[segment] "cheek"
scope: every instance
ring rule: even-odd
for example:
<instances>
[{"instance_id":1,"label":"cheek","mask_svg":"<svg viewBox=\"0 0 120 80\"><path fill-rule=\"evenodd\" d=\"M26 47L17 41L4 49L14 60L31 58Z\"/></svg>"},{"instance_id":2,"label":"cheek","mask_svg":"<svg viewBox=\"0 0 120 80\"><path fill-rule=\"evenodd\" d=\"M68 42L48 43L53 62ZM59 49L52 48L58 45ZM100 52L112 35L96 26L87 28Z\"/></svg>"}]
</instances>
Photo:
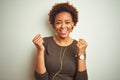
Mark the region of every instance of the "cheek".
<instances>
[{"instance_id":1,"label":"cheek","mask_svg":"<svg viewBox=\"0 0 120 80\"><path fill-rule=\"evenodd\" d=\"M73 27L71 25L68 29L70 30L68 31L72 31L73 29Z\"/></svg>"},{"instance_id":2,"label":"cheek","mask_svg":"<svg viewBox=\"0 0 120 80\"><path fill-rule=\"evenodd\" d=\"M59 28L58 27L54 27L54 29L57 33L59 30Z\"/></svg>"},{"instance_id":3,"label":"cheek","mask_svg":"<svg viewBox=\"0 0 120 80\"><path fill-rule=\"evenodd\" d=\"M61 26L59 25L54 25L54 29L60 29Z\"/></svg>"},{"instance_id":4,"label":"cheek","mask_svg":"<svg viewBox=\"0 0 120 80\"><path fill-rule=\"evenodd\" d=\"M70 28L70 32L72 32L73 28Z\"/></svg>"},{"instance_id":5,"label":"cheek","mask_svg":"<svg viewBox=\"0 0 120 80\"><path fill-rule=\"evenodd\" d=\"M72 32L73 28L73 26L71 25L67 25L66 27L68 31L68 32ZM58 32L61 28L61 26L54 26L54 30Z\"/></svg>"},{"instance_id":6,"label":"cheek","mask_svg":"<svg viewBox=\"0 0 120 80\"><path fill-rule=\"evenodd\" d=\"M54 26L54 29L59 29L59 26Z\"/></svg>"}]
</instances>

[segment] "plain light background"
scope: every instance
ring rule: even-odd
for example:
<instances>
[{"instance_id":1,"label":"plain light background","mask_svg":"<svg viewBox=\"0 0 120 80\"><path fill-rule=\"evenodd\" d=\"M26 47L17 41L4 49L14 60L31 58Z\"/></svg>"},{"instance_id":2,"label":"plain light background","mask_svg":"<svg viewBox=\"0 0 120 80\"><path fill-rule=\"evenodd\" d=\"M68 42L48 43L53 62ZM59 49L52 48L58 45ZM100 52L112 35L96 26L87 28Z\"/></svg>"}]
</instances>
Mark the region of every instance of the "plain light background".
<instances>
[{"instance_id":1,"label":"plain light background","mask_svg":"<svg viewBox=\"0 0 120 80\"><path fill-rule=\"evenodd\" d=\"M77 25L75 27L71 35L74 38L78 40L79 38L83 38L88 42L87 55L87 67L89 80L120 80L120 63L119 59L120 53L120 32L119 34L120 28L120 0L57 0L5 0L0 0L0 80L34 80L34 74L33 76L34 71L36 54L36 48L32 42L33 37L38 33L39 33L44 37L50 36L54 34L51 30L51 27L48 21L48 15L49 11L54 4L60 2L64 2L69 1L71 5L72 4L78 9L79 13L79 21Z\"/></svg>"}]
</instances>

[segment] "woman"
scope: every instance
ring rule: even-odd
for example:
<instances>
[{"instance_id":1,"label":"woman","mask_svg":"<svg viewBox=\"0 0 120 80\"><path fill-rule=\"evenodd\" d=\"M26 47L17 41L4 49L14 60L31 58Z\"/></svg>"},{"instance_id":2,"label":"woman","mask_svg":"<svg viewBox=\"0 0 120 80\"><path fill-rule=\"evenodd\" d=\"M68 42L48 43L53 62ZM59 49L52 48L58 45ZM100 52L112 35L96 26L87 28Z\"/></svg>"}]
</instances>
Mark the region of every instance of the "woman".
<instances>
[{"instance_id":1,"label":"woman","mask_svg":"<svg viewBox=\"0 0 120 80\"><path fill-rule=\"evenodd\" d=\"M68 3L59 3L54 5L49 14L49 20L55 31L56 31L57 35L56 35L49 37L42 38L39 34L34 37L33 42L36 46L38 50L36 65L35 72L35 76L36 80L86 80L88 79L87 75L86 64L86 59L85 55L87 44L85 40L83 39L81 39L78 41L75 40L70 37L70 33L71 33L74 27L78 21L78 12L75 7L74 7Z\"/></svg>"}]
</instances>

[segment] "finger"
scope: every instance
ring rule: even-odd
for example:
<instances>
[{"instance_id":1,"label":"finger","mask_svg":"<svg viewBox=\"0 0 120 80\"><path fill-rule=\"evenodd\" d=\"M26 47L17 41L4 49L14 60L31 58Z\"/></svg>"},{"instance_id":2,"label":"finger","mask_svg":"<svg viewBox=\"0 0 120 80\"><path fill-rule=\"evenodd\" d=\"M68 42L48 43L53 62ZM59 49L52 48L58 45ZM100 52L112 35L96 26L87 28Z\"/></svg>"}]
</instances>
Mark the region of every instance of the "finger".
<instances>
[{"instance_id":1,"label":"finger","mask_svg":"<svg viewBox=\"0 0 120 80\"><path fill-rule=\"evenodd\" d=\"M43 43L44 42L42 38L41 39L40 35L34 40L36 44L37 43Z\"/></svg>"},{"instance_id":2,"label":"finger","mask_svg":"<svg viewBox=\"0 0 120 80\"><path fill-rule=\"evenodd\" d=\"M34 39L36 39L42 36L39 35L41 34L37 34Z\"/></svg>"},{"instance_id":3,"label":"finger","mask_svg":"<svg viewBox=\"0 0 120 80\"><path fill-rule=\"evenodd\" d=\"M87 46L86 43L85 43L82 41L78 41L77 46L79 48L83 48Z\"/></svg>"},{"instance_id":4,"label":"finger","mask_svg":"<svg viewBox=\"0 0 120 80\"><path fill-rule=\"evenodd\" d=\"M79 46L84 45L84 44L81 39L80 41L79 39L78 44Z\"/></svg>"},{"instance_id":5,"label":"finger","mask_svg":"<svg viewBox=\"0 0 120 80\"><path fill-rule=\"evenodd\" d=\"M87 43L84 39L80 39L79 42L84 45L87 45Z\"/></svg>"},{"instance_id":6,"label":"finger","mask_svg":"<svg viewBox=\"0 0 120 80\"><path fill-rule=\"evenodd\" d=\"M33 43L38 44L42 44L43 42L43 40L39 38L33 41L35 42Z\"/></svg>"},{"instance_id":7,"label":"finger","mask_svg":"<svg viewBox=\"0 0 120 80\"><path fill-rule=\"evenodd\" d=\"M79 47L79 42L77 42L76 46Z\"/></svg>"},{"instance_id":8,"label":"finger","mask_svg":"<svg viewBox=\"0 0 120 80\"><path fill-rule=\"evenodd\" d=\"M33 41L35 41L41 38L40 34L37 34L33 39Z\"/></svg>"},{"instance_id":9,"label":"finger","mask_svg":"<svg viewBox=\"0 0 120 80\"><path fill-rule=\"evenodd\" d=\"M77 48L81 48L82 44L78 41L76 45L77 45Z\"/></svg>"},{"instance_id":10,"label":"finger","mask_svg":"<svg viewBox=\"0 0 120 80\"><path fill-rule=\"evenodd\" d=\"M87 46L88 45L86 41L84 39L83 41L84 45Z\"/></svg>"},{"instance_id":11,"label":"finger","mask_svg":"<svg viewBox=\"0 0 120 80\"><path fill-rule=\"evenodd\" d=\"M36 42L40 42L43 43L43 39L39 37L39 38L36 39Z\"/></svg>"},{"instance_id":12,"label":"finger","mask_svg":"<svg viewBox=\"0 0 120 80\"><path fill-rule=\"evenodd\" d=\"M83 38L82 40L86 45L87 43Z\"/></svg>"}]
</instances>

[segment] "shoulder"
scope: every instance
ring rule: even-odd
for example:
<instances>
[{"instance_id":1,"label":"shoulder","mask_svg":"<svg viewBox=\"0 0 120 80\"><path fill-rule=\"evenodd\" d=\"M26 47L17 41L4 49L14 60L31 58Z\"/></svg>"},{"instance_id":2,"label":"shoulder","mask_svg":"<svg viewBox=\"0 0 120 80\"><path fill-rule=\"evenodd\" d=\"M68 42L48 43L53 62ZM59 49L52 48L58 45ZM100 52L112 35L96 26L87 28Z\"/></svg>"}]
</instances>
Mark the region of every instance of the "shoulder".
<instances>
[{"instance_id":1,"label":"shoulder","mask_svg":"<svg viewBox=\"0 0 120 80\"><path fill-rule=\"evenodd\" d=\"M73 49L76 49L77 48L76 43L77 45L77 40L73 39L73 41L71 45L69 46Z\"/></svg>"},{"instance_id":2,"label":"shoulder","mask_svg":"<svg viewBox=\"0 0 120 80\"><path fill-rule=\"evenodd\" d=\"M73 39L73 45L76 45L77 41L76 39Z\"/></svg>"},{"instance_id":3,"label":"shoulder","mask_svg":"<svg viewBox=\"0 0 120 80\"><path fill-rule=\"evenodd\" d=\"M43 41L48 41L52 39L54 37L50 36L49 37L45 37L44 36Z\"/></svg>"},{"instance_id":4,"label":"shoulder","mask_svg":"<svg viewBox=\"0 0 120 80\"><path fill-rule=\"evenodd\" d=\"M44 44L45 45L52 42L53 40L52 41L53 37L54 36L48 36L50 37L45 37L43 38Z\"/></svg>"},{"instance_id":5,"label":"shoulder","mask_svg":"<svg viewBox=\"0 0 120 80\"><path fill-rule=\"evenodd\" d=\"M73 41L71 45L69 45L70 48L75 49L76 48L77 40L73 39Z\"/></svg>"}]
</instances>

